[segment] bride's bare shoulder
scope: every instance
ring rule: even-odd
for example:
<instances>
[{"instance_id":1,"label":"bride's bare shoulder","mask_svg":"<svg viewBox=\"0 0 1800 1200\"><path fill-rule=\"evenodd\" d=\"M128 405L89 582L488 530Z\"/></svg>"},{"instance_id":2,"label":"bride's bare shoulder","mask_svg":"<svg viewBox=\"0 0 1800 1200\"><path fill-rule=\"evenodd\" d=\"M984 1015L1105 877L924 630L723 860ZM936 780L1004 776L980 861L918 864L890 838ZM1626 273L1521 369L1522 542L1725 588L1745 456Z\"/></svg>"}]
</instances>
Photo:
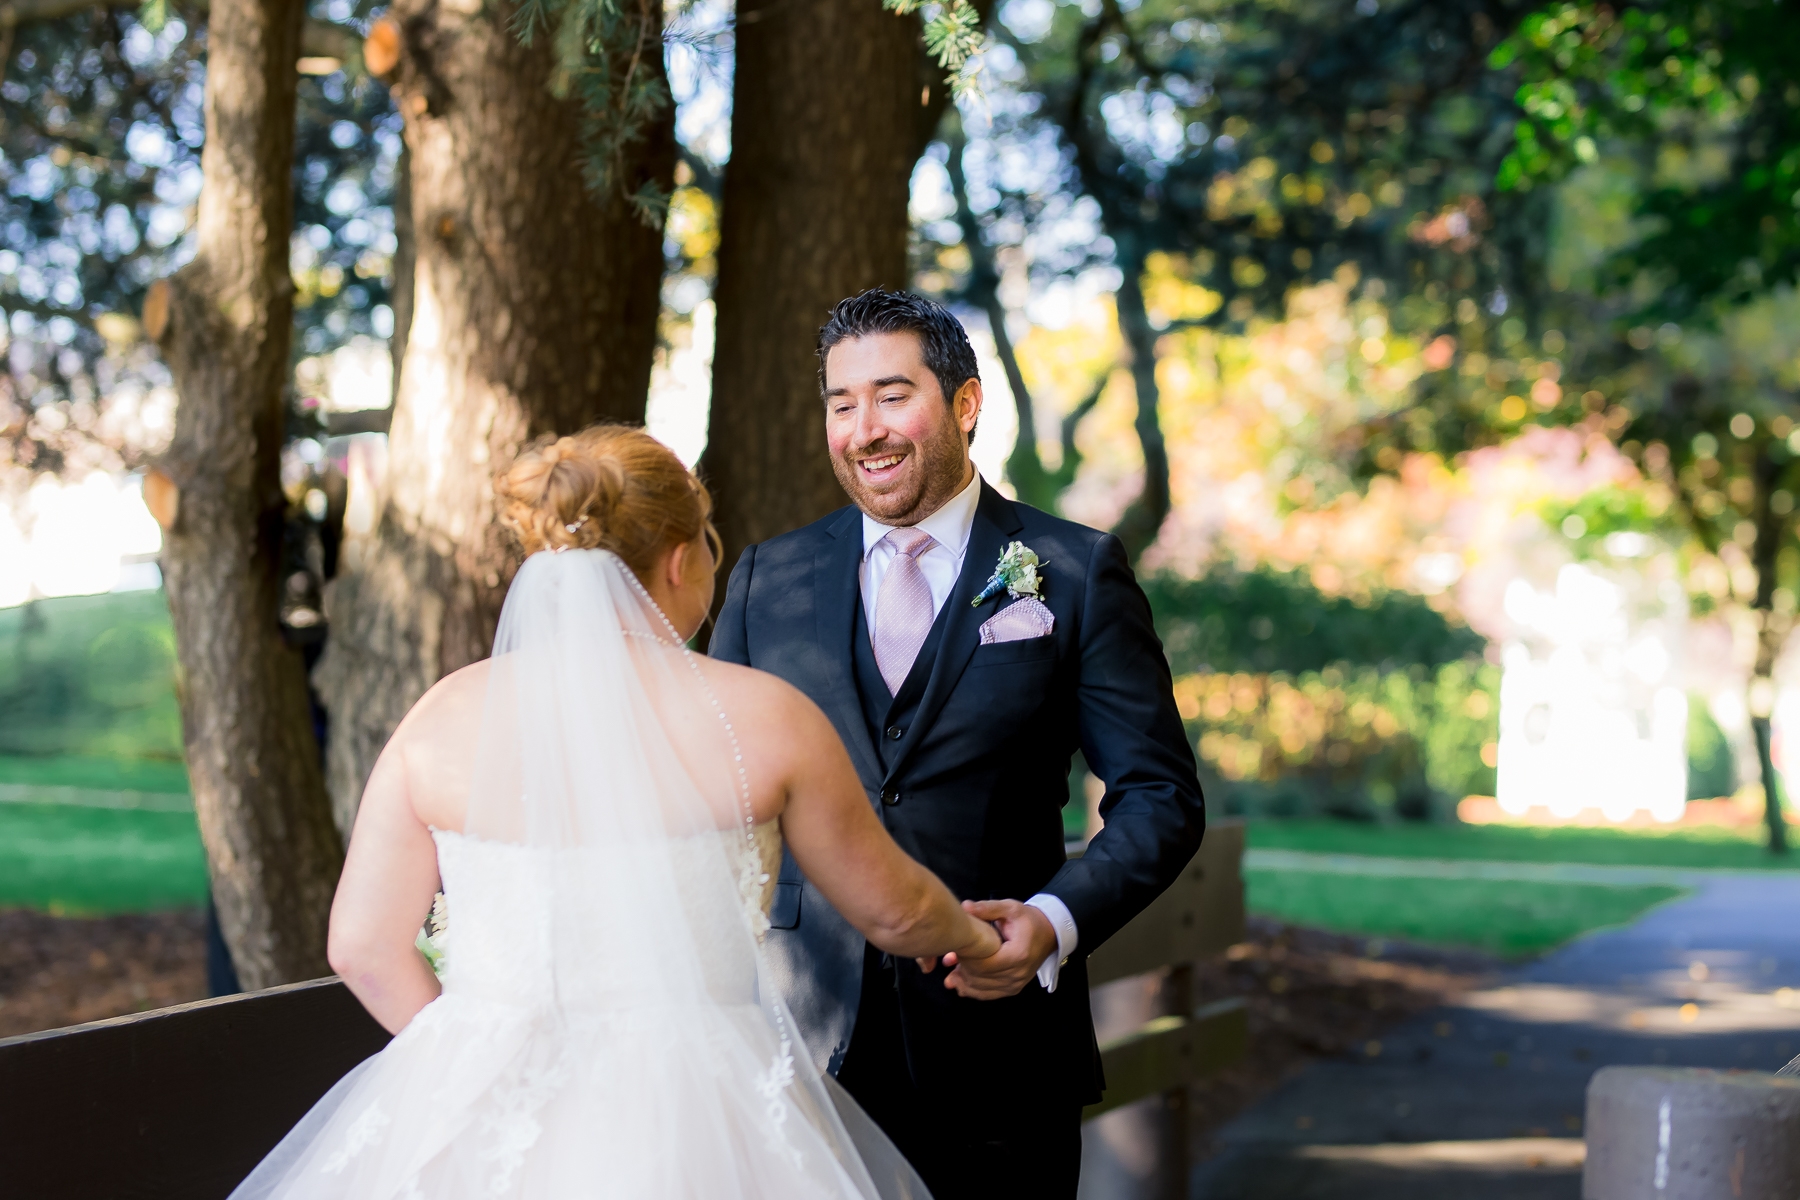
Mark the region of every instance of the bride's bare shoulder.
<instances>
[{"instance_id":1,"label":"bride's bare shoulder","mask_svg":"<svg viewBox=\"0 0 1800 1200\"><path fill-rule=\"evenodd\" d=\"M804 693L786 681L769 673L741 665L700 657L697 661L721 704L730 711L734 721L762 724L825 721L824 715Z\"/></svg>"},{"instance_id":2,"label":"bride's bare shoulder","mask_svg":"<svg viewBox=\"0 0 1800 1200\"><path fill-rule=\"evenodd\" d=\"M461 733L470 723L479 723L490 673L490 660L481 660L449 674L432 686L412 707L395 731L395 740L402 741L448 732Z\"/></svg>"}]
</instances>

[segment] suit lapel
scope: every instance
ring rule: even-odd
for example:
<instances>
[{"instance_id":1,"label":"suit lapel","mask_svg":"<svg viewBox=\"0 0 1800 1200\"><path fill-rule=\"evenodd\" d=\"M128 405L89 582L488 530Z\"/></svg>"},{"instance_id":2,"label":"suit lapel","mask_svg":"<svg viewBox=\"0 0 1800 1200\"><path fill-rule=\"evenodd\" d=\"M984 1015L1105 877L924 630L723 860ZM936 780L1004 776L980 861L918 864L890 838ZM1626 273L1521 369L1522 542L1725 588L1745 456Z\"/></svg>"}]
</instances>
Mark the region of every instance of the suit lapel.
<instances>
[{"instance_id":1,"label":"suit lapel","mask_svg":"<svg viewBox=\"0 0 1800 1200\"><path fill-rule=\"evenodd\" d=\"M1022 527L1012 504L983 481L960 576L946 603L948 609L938 652L917 712L884 783L890 782L903 770L947 700L979 644L978 632L981 622L991 615L996 603L991 600L977 610L972 604L993 572L997 560L1008 539Z\"/></svg>"},{"instance_id":2,"label":"suit lapel","mask_svg":"<svg viewBox=\"0 0 1800 1200\"><path fill-rule=\"evenodd\" d=\"M831 537L816 550L814 572L816 635L825 687L818 699L840 732L864 780L879 780L882 776L880 761L871 742L856 689L852 653L855 606L860 603L859 578L862 553L860 512L852 507L829 530Z\"/></svg>"}]
</instances>

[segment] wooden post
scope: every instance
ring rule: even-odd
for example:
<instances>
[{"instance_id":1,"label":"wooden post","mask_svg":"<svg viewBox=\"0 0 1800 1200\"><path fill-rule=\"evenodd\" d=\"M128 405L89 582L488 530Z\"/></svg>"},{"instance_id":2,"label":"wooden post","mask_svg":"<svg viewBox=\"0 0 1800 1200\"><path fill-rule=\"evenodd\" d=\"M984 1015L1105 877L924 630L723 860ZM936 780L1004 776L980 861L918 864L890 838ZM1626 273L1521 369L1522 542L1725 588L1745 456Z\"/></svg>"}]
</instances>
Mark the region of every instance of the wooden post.
<instances>
[{"instance_id":1,"label":"wooden post","mask_svg":"<svg viewBox=\"0 0 1800 1200\"><path fill-rule=\"evenodd\" d=\"M1137 1029L1101 1043L1107 1089L1101 1101L1085 1109L1084 1119L1093 1119L1150 1096L1162 1096L1164 1108L1147 1118L1156 1126L1149 1132L1160 1148L1153 1176L1136 1181L1131 1197L1177 1198L1186 1196L1191 1085L1242 1057L1247 1045L1247 1014L1241 999L1196 996L1193 965L1220 953L1246 936L1241 867L1244 833L1242 822L1232 821L1210 824L1201 851L1166 892L1089 957L1089 981L1095 987L1157 972L1160 976L1153 1017Z\"/></svg>"}]
</instances>

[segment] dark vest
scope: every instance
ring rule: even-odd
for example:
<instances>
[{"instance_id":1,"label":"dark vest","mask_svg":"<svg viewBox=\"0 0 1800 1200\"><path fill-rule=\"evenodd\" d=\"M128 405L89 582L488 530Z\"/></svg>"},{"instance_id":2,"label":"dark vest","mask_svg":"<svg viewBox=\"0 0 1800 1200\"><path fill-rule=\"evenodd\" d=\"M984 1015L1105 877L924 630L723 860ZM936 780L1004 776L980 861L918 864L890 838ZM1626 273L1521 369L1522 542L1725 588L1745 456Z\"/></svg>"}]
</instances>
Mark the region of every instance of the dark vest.
<instances>
[{"instance_id":1,"label":"dark vest","mask_svg":"<svg viewBox=\"0 0 1800 1200\"><path fill-rule=\"evenodd\" d=\"M855 623L853 637L854 676L864 718L884 771L891 768L899 753L916 714L941 643L949 601L940 610L897 696L890 692L877 664L861 592L855 595Z\"/></svg>"}]
</instances>

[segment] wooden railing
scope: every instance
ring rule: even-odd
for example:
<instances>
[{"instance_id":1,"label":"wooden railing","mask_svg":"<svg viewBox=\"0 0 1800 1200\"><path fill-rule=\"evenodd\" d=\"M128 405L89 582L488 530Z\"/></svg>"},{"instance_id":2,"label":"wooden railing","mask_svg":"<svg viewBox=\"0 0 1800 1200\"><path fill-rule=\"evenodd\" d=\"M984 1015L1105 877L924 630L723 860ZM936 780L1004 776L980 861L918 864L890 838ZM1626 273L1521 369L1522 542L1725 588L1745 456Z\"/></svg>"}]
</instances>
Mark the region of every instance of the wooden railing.
<instances>
[{"instance_id":1,"label":"wooden railing","mask_svg":"<svg viewBox=\"0 0 1800 1200\"><path fill-rule=\"evenodd\" d=\"M1193 989L1192 966L1245 939L1245 912L1241 868L1245 831L1242 821L1218 821L1209 825L1201 850L1175 883L1128 925L1094 952L1088 965L1090 987L1138 975L1166 970L1163 990L1166 1015L1154 1018L1135 1031L1109 1040L1100 1046L1107 1085L1103 1099L1083 1112L1087 1119L1149 1096L1181 1089L1242 1057L1247 1045L1246 1011L1240 998L1198 999Z\"/></svg>"},{"instance_id":2,"label":"wooden railing","mask_svg":"<svg viewBox=\"0 0 1800 1200\"><path fill-rule=\"evenodd\" d=\"M0 1041L0 1200L209 1200L225 1197L336 1080L387 1043L388 1037L337 979L325 979ZM1164 969L1177 1009L1101 1046L1109 1088L1089 1117L1147 1096L1183 1087L1242 1054L1245 1042L1244 1012L1236 1000L1192 1006L1190 966L1243 938L1242 825L1222 821L1209 828L1202 851L1167 893L1090 957L1090 981L1096 985Z\"/></svg>"}]
</instances>

